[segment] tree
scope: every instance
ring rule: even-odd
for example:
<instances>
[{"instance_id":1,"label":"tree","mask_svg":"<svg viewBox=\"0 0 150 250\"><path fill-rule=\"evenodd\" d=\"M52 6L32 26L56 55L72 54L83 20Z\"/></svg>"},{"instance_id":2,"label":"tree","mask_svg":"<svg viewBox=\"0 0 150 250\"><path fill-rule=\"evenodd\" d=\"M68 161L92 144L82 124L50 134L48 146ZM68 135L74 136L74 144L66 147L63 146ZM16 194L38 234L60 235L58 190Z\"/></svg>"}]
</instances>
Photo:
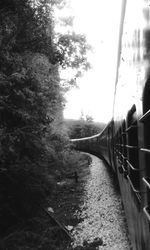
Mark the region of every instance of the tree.
<instances>
[{"instance_id":1,"label":"tree","mask_svg":"<svg viewBox=\"0 0 150 250\"><path fill-rule=\"evenodd\" d=\"M78 68L78 60L70 56L78 56L78 48L84 52L84 38L73 36L73 38L69 35L59 39L59 43L54 42L54 32L53 28L54 22L52 8L56 2L52 0L21 0L2 0L0 3L0 84L0 179L1 186L0 191L0 202L3 206L0 212L0 218L5 227L5 221L7 221L8 214L13 217L14 222L17 218L28 217L32 216L37 210L37 203L44 204L47 196L51 190L51 182L47 179L53 165L58 162L61 167L60 161L63 157L63 151L67 146L67 136L62 133L61 119L64 100L62 93L62 87L60 86L59 65ZM63 4L63 1L58 0L56 4ZM67 61L67 55L71 60L69 64ZM80 41L83 41L83 46L80 46ZM75 44L79 45L74 49Z\"/></svg>"},{"instance_id":2,"label":"tree","mask_svg":"<svg viewBox=\"0 0 150 250\"><path fill-rule=\"evenodd\" d=\"M89 70L91 66L88 60L88 52L92 50L92 47L87 43L86 36L83 34L76 33L73 28L74 18L73 16L61 16L61 13L60 16L56 21L58 28L55 33L55 42L57 49L57 53L56 51L58 61L60 65L60 70L64 72L67 72L65 78L61 79L62 85L66 87L67 89L72 86L76 85L76 79L80 77L84 74L85 71Z\"/></svg>"},{"instance_id":3,"label":"tree","mask_svg":"<svg viewBox=\"0 0 150 250\"><path fill-rule=\"evenodd\" d=\"M58 48L63 55L63 60L60 62L63 68L67 68L70 67L75 69L79 69L79 67L81 71L86 70L89 68L89 64L87 61L87 50L90 49L90 46L86 44L86 40L85 36L80 34L76 34L75 32L70 33L72 34L68 34L62 35L60 36L58 42Z\"/></svg>"},{"instance_id":4,"label":"tree","mask_svg":"<svg viewBox=\"0 0 150 250\"><path fill-rule=\"evenodd\" d=\"M93 117L87 114L86 117L86 121L90 123L94 122L93 121Z\"/></svg>"},{"instance_id":5,"label":"tree","mask_svg":"<svg viewBox=\"0 0 150 250\"><path fill-rule=\"evenodd\" d=\"M63 70L66 69L71 69L71 76L69 81L64 80L63 82L65 86L68 85L72 86L76 84L76 79L82 76L84 72L90 69L90 63L88 62L87 53L89 49L90 51L90 46L87 44L85 35L77 34L74 32L66 34L60 36L58 42L58 50L60 53L61 57L59 62Z\"/></svg>"},{"instance_id":6,"label":"tree","mask_svg":"<svg viewBox=\"0 0 150 250\"><path fill-rule=\"evenodd\" d=\"M0 66L1 80L0 84L1 94L0 102L1 106L0 114L1 118L1 126L5 131L7 133L12 133L19 128L21 132L23 127L29 127L38 134L42 134L43 127L47 125L54 120L57 112L60 108L62 111L63 100L59 85L58 67L55 64L55 49L52 41L53 37L53 29L50 18L52 19L48 5L48 1L41 0L34 8L30 5L30 1L26 0L22 1L9 1L1 1L2 7L0 31L2 33L0 57L1 62ZM49 34L46 30L49 25Z\"/></svg>"},{"instance_id":7,"label":"tree","mask_svg":"<svg viewBox=\"0 0 150 250\"><path fill-rule=\"evenodd\" d=\"M49 184L47 181L49 170L47 162L53 159L54 154L56 154L54 142L48 153L47 140L48 136L53 134L54 123L58 125L58 117L60 118L64 102L59 82L59 78L56 54L56 47L53 41L53 18L47 0L38 1L37 5L28 0L2 0L0 4L1 10L0 21L0 32L1 36L0 43L0 140L0 182L4 184L0 192L0 202L3 206L0 215L3 218L3 210L7 217L10 213L19 216L31 216L38 201L42 203L46 201L46 192L50 192ZM6 219L4 216L3 220L5 224Z\"/></svg>"}]
</instances>

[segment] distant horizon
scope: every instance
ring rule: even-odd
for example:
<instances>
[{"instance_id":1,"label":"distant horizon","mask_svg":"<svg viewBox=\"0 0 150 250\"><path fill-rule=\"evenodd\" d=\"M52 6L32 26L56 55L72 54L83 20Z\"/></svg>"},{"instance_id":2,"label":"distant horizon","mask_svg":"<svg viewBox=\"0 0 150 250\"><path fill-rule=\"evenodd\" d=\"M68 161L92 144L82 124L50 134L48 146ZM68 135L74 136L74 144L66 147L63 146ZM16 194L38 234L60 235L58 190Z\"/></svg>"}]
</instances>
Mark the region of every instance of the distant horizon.
<instances>
[{"instance_id":1,"label":"distant horizon","mask_svg":"<svg viewBox=\"0 0 150 250\"><path fill-rule=\"evenodd\" d=\"M64 120L74 121L77 122L78 121L82 121L80 117L79 119L73 118L69 118L63 117ZM100 121L93 120L92 122L95 123L107 125L107 124L109 121L108 122ZM83 119L84 122L89 122L87 121ZM111 121L111 120L110 119L110 121Z\"/></svg>"}]
</instances>

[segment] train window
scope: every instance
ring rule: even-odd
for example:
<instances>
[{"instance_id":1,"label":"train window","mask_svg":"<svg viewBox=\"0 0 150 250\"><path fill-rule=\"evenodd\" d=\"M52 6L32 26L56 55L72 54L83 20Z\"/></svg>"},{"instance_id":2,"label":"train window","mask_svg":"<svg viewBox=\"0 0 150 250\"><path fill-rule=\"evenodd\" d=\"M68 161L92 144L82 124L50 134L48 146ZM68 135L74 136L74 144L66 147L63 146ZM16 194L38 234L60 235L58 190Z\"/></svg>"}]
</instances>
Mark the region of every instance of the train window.
<instances>
[{"instance_id":1,"label":"train window","mask_svg":"<svg viewBox=\"0 0 150 250\"><path fill-rule=\"evenodd\" d=\"M121 155L121 160L124 165L124 147L123 134L123 128L121 125L120 132L120 137L121 149L120 147Z\"/></svg>"},{"instance_id":2,"label":"train window","mask_svg":"<svg viewBox=\"0 0 150 250\"><path fill-rule=\"evenodd\" d=\"M122 143L121 132L121 128L120 126L118 135L119 149L118 147L119 151L119 156L121 163L122 161L122 156L121 158L122 152Z\"/></svg>"},{"instance_id":3,"label":"train window","mask_svg":"<svg viewBox=\"0 0 150 250\"><path fill-rule=\"evenodd\" d=\"M117 154L119 157L119 132L117 132L116 137L116 148Z\"/></svg>"},{"instance_id":4,"label":"train window","mask_svg":"<svg viewBox=\"0 0 150 250\"><path fill-rule=\"evenodd\" d=\"M126 170L127 168L126 164L127 154L127 149L126 144L127 146L126 133L127 135L126 130L126 126L125 121L123 121L122 128L122 135L121 133L122 137L123 153L122 151L123 155L123 163Z\"/></svg>"},{"instance_id":5,"label":"train window","mask_svg":"<svg viewBox=\"0 0 150 250\"><path fill-rule=\"evenodd\" d=\"M126 129L125 122L124 120L120 127L117 134L118 140L118 157L120 165L119 163L118 167L119 165L119 171L120 173L124 173L124 177L127 178L127 157L126 140Z\"/></svg>"},{"instance_id":6,"label":"train window","mask_svg":"<svg viewBox=\"0 0 150 250\"><path fill-rule=\"evenodd\" d=\"M121 173L123 173L123 166L122 168L124 160L123 151L123 145L122 130L122 126L120 126L116 134L115 139L115 151L117 156L118 162L117 167L118 165L118 171Z\"/></svg>"},{"instance_id":7,"label":"train window","mask_svg":"<svg viewBox=\"0 0 150 250\"><path fill-rule=\"evenodd\" d=\"M127 118L127 126L126 130L127 136L127 146L126 144L127 152L127 161L129 172L129 178L135 190L140 190L140 183L139 164L139 160L138 141L138 131L137 120L136 107L134 104L128 113Z\"/></svg>"},{"instance_id":8,"label":"train window","mask_svg":"<svg viewBox=\"0 0 150 250\"><path fill-rule=\"evenodd\" d=\"M143 96L143 111L144 115L143 116L140 120L143 122L144 126L144 148L143 148L140 150L144 153L145 157L146 170L145 171L145 184L147 188L148 194L147 192L149 202L150 204L150 78L146 83Z\"/></svg>"}]
</instances>

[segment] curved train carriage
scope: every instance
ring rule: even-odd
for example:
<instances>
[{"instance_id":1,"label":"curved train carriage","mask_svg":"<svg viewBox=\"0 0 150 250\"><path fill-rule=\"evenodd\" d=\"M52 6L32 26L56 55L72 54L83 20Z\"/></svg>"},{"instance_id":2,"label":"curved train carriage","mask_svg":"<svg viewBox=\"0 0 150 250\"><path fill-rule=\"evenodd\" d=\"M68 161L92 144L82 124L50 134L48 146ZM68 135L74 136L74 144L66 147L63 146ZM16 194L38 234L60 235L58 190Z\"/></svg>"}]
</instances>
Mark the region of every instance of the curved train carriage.
<instances>
[{"instance_id":1,"label":"curved train carriage","mask_svg":"<svg viewBox=\"0 0 150 250\"><path fill-rule=\"evenodd\" d=\"M86 152L88 152L100 157L107 161L108 164L111 165L113 156L111 148L112 138L112 122L110 122L103 130L102 132L93 136L79 139L71 139L71 141L76 149Z\"/></svg>"},{"instance_id":2,"label":"curved train carriage","mask_svg":"<svg viewBox=\"0 0 150 250\"><path fill-rule=\"evenodd\" d=\"M150 0L129 0L123 2L120 28L119 47L118 57L117 76L114 99L114 104L113 119L100 134L87 138L72 140L78 149L85 151L91 152L97 155L103 156L116 173L118 178L122 197L128 224L129 233L131 240L133 250L150 250Z\"/></svg>"}]
</instances>

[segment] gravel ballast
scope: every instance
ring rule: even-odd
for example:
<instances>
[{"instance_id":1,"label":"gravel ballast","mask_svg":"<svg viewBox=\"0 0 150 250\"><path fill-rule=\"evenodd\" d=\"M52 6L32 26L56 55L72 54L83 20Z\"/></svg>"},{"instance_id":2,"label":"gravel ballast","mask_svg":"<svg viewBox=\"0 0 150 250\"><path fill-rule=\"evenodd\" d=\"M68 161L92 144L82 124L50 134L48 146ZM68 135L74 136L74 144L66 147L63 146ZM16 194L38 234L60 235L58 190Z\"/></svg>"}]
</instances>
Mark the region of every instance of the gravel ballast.
<instances>
[{"instance_id":1,"label":"gravel ballast","mask_svg":"<svg viewBox=\"0 0 150 250\"><path fill-rule=\"evenodd\" d=\"M124 211L122 207L121 197L116 185L113 174L109 171L108 166L105 165L102 160L92 155L92 162L90 166L90 171L87 175L83 176L80 185L83 184L83 195L81 204L80 209L75 212L76 216L81 219L81 222L76 225L73 230L72 234L74 238L74 246L83 246L87 242L94 242L95 238L100 239L101 243L96 249L111 250L131 250L128 235L126 221Z\"/></svg>"}]
</instances>

